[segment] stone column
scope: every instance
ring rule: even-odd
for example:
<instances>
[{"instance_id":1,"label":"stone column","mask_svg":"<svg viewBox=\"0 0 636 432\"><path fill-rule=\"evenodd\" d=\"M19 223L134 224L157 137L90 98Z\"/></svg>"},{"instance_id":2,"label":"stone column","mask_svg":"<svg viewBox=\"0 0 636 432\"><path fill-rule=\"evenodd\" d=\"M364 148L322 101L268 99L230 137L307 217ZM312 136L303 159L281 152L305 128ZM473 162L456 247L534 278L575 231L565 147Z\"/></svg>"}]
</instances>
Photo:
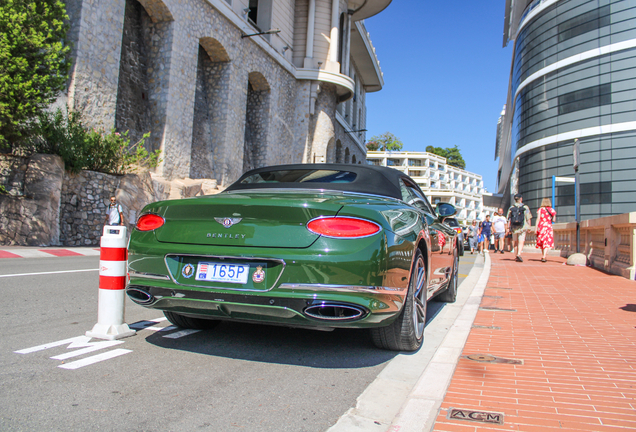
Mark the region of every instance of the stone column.
<instances>
[{"instance_id":1,"label":"stone column","mask_svg":"<svg viewBox=\"0 0 636 432\"><path fill-rule=\"evenodd\" d=\"M91 0L84 0L79 8L77 2L72 2L74 14L81 16L77 33L77 47L74 48L75 56L68 93L68 108L79 110L84 114L85 125L111 130L115 124L116 100L117 95L122 34L125 6L125 0L111 0L107 1Z\"/></svg>"},{"instance_id":2,"label":"stone column","mask_svg":"<svg viewBox=\"0 0 636 432\"><path fill-rule=\"evenodd\" d=\"M172 30L172 44L170 48L169 64L170 64L169 78L163 81L166 86L156 93L159 99L156 104L165 105L165 125L160 145L163 161L157 171L169 179L189 177L190 169L192 134L192 125L194 113L194 108L199 40L188 34L188 29L183 26L174 26Z\"/></svg>"}]
</instances>

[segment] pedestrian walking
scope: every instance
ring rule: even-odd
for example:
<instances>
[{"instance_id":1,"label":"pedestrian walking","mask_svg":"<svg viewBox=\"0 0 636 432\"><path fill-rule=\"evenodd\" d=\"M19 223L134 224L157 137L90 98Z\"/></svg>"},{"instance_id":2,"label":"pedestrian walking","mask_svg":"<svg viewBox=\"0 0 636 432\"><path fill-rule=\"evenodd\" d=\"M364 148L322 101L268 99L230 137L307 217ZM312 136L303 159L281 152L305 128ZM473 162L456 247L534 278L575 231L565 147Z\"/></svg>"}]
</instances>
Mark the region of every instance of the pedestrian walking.
<instances>
[{"instance_id":1,"label":"pedestrian walking","mask_svg":"<svg viewBox=\"0 0 636 432\"><path fill-rule=\"evenodd\" d=\"M552 224L556 216L556 211L552 208L550 198L543 198L542 202L537 214L536 239L536 247L542 249L542 262L546 262L546 256L549 249L554 248L554 238Z\"/></svg>"},{"instance_id":2,"label":"pedestrian walking","mask_svg":"<svg viewBox=\"0 0 636 432\"><path fill-rule=\"evenodd\" d=\"M510 207L507 214L508 228L512 233L513 246L513 250L515 254L515 258L517 262L523 262L521 255L523 248L527 231L530 229L532 216L531 212L528 206L523 204L522 194L516 194L514 197L515 202L513 206Z\"/></svg>"},{"instance_id":3,"label":"pedestrian walking","mask_svg":"<svg viewBox=\"0 0 636 432\"><path fill-rule=\"evenodd\" d=\"M493 223L495 246L495 253L498 252L502 254L504 253L504 238L506 234L507 230L507 220L505 216L503 216L503 208L499 208L497 213L493 216Z\"/></svg>"},{"instance_id":4,"label":"pedestrian walking","mask_svg":"<svg viewBox=\"0 0 636 432\"><path fill-rule=\"evenodd\" d=\"M512 234L510 230L508 228L507 230L504 238L505 242L505 247L508 252L512 252L513 249L512 244Z\"/></svg>"},{"instance_id":5,"label":"pedestrian walking","mask_svg":"<svg viewBox=\"0 0 636 432\"><path fill-rule=\"evenodd\" d=\"M116 202L116 197L111 195L110 199L110 203L107 209L106 213L105 224L112 226L124 225L124 221L123 212L122 206Z\"/></svg>"},{"instance_id":6,"label":"pedestrian walking","mask_svg":"<svg viewBox=\"0 0 636 432\"><path fill-rule=\"evenodd\" d=\"M486 220L482 222L480 228L481 228L482 240L481 239L482 245L482 251L488 251L490 244L492 228L492 223L490 220L490 215L486 215Z\"/></svg>"},{"instance_id":7,"label":"pedestrian walking","mask_svg":"<svg viewBox=\"0 0 636 432\"><path fill-rule=\"evenodd\" d=\"M469 245L471 250L471 254L473 254L476 248L477 250L478 248L479 227L477 225L477 221L473 219L471 226L468 227L468 235Z\"/></svg>"}]
</instances>

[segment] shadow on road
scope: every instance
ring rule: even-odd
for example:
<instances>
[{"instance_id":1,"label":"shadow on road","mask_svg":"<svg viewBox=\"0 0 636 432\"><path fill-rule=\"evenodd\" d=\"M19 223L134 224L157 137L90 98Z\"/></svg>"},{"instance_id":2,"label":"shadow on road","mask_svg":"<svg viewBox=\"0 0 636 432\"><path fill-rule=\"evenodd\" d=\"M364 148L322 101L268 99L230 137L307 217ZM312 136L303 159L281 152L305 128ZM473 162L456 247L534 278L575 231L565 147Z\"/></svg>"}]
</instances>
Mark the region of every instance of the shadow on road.
<instances>
[{"instance_id":1,"label":"shadow on road","mask_svg":"<svg viewBox=\"0 0 636 432\"><path fill-rule=\"evenodd\" d=\"M392 359L399 353L376 348L373 343L369 331L361 329L336 329L330 332L256 324L223 321L217 327L177 339L168 339L165 332L156 332L145 338L149 343L167 349L181 350L206 355L262 362L295 365L317 368L344 368L351 369L368 367L384 363ZM444 303L432 301L428 305L427 324L436 316L443 307Z\"/></svg>"}]
</instances>

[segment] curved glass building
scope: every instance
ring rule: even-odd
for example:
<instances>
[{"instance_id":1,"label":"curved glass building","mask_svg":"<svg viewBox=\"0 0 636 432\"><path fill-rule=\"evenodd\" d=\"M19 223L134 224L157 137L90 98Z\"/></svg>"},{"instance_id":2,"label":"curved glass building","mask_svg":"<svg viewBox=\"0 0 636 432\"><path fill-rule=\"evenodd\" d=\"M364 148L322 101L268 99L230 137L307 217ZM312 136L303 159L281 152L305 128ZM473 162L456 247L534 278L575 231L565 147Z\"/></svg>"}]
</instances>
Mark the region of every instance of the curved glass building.
<instances>
[{"instance_id":1,"label":"curved glass building","mask_svg":"<svg viewBox=\"0 0 636 432\"><path fill-rule=\"evenodd\" d=\"M517 192L522 193L526 204L535 212L543 197L552 197L552 176L574 177L573 160L573 145L575 138L580 141L581 220L636 211L636 0L507 0L504 45L514 40L514 47L507 104L498 127L496 156L499 160L499 192L509 196ZM556 183L556 206L559 222L574 221L574 185L570 183Z\"/></svg>"}]
</instances>

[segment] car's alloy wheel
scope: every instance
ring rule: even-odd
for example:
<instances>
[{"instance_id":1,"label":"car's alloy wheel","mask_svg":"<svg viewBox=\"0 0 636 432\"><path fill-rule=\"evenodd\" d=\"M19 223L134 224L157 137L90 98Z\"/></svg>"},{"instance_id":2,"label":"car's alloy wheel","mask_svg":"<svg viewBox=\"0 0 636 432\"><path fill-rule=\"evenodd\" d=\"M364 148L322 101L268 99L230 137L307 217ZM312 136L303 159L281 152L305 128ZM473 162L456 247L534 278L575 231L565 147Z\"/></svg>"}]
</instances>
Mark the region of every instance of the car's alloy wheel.
<instances>
[{"instance_id":1,"label":"car's alloy wheel","mask_svg":"<svg viewBox=\"0 0 636 432\"><path fill-rule=\"evenodd\" d=\"M444 302L452 303L456 301L457 294L458 290L458 281L459 259L458 254L459 253L455 252L452 272L447 289L446 289L441 293L437 296L437 300Z\"/></svg>"},{"instance_id":2,"label":"car's alloy wheel","mask_svg":"<svg viewBox=\"0 0 636 432\"><path fill-rule=\"evenodd\" d=\"M399 351L414 351L420 348L422 344L426 319L427 299L426 280L426 268L421 251L416 250L414 262L410 277L409 284L404 306L401 313L393 323L386 327L376 328L371 330L374 344L380 348Z\"/></svg>"},{"instance_id":3,"label":"car's alloy wheel","mask_svg":"<svg viewBox=\"0 0 636 432\"><path fill-rule=\"evenodd\" d=\"M200 329L200 330L212 328L218 325L221 322L218 320L206 319L189 317L185 316L172 312L167 311L163 311L167 319L174 325L178 327L190 329Z\"/></svg>"}]
</instances>

